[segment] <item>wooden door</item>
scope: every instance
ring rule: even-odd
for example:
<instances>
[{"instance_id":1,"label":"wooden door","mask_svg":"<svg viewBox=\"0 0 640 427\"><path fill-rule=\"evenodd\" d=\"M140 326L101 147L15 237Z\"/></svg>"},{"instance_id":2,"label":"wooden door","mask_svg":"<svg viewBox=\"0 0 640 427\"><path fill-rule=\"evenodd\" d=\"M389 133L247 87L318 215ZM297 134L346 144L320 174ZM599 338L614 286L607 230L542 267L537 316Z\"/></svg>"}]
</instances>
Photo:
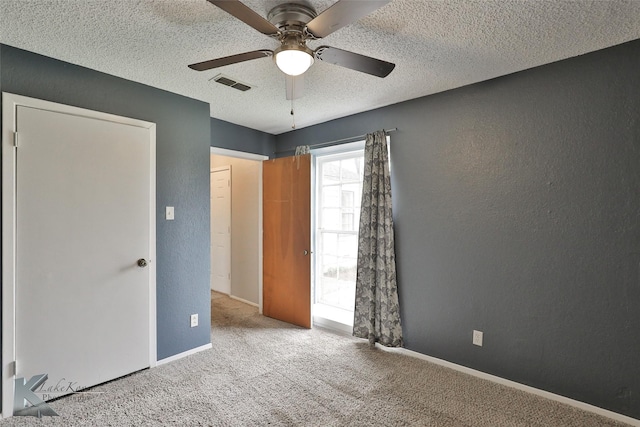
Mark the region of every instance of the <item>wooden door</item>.
<instances>
[{"instance_id":1,"label":"wooden door","mask_svg":"<svg viewBox=\"0 0 640 427\"><path fill-rule=\"evenodd\" d=\"M311 288L310 284L311 244L310 237L311 227L310 223L311 163L311 155L304 155L265 161L263 167L263 311L264 315L307 328L311 328Z\"/></svg>"},{"instance_id":2,"label":"wooden door","mask_svg":"<svg viewBox=\"0 0 640 427\"><path fill-rule=\"evenodd\" d=\"M151 158L149 130L120 123L34 108L18 106L16 123L20 143L16 152L16 201L17 221L15 345L17 376L28 380L34 375L47 374L52 385L64 380L82 387L91 386L149 367L149 297L149 266L139 259L150 259L150 186ZM48 394L49 399L74 390L65 389L58 394Z\"/></svg>"}]
</instances>

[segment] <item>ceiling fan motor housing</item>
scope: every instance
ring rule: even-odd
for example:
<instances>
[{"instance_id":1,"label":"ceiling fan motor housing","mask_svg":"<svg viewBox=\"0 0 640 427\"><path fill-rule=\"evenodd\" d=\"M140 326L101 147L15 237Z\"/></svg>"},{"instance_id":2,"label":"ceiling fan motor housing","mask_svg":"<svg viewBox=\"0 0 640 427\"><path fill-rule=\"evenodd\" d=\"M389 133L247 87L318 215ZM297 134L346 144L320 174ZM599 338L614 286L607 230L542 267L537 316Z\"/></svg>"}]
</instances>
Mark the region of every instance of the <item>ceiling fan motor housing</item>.
<instances>
[{"instance_id":1,"label":"ceiling fan motor housing","mask_svg":"<svg viewBox=\"0 0 640 427\"><path fill-rule=\"evenodd\" d=\"M317 15L316 11L311 7L304 4L292 3L285 3L275 7L269 11L267 18L273 24L285 35L290 32L299 33L302 35L306 24L316 17Z\"/></svg>"},{"instance_id":2,"label":"ceiling fan motor housing","mask_svg":"<svg viewBox=\"0 0 640 427\"><path fill-rule=\"evenodd\" d=\"M311 49L307 47L304 39L299 35L293 34L285 35L281 41L281 46L280 46L274 50L274 59L279 52L287 50L295 50L302 51L308 54L313 57L314 53Z\"/></svg>"},{"instance_id":3,"label":"ceiling fan motor housing","mask_svg":"<svg viewBox=\"0 0 640 427\"><path fill-rule=\"evenodd\" d=\"M292 3L284 3L273 8L268 14L268 20L278 28L280 32L278 38L281 44L273 53L273 59L281 70L287 74L298 75L288 71L278 62L284 60L278 56L281 52L288 52L285 55L289 56L294 55L294 51L303 52L309 56L302 55L302 59L296 61L308 62L306 66L299 69L303 72L314 62L314 52L306 46L306 41L307 35L305 31L306 24L317 16L316 11L311 7L304 4ZM289 61L294 61L293 58Z\"/></svg>"}]
</instances>

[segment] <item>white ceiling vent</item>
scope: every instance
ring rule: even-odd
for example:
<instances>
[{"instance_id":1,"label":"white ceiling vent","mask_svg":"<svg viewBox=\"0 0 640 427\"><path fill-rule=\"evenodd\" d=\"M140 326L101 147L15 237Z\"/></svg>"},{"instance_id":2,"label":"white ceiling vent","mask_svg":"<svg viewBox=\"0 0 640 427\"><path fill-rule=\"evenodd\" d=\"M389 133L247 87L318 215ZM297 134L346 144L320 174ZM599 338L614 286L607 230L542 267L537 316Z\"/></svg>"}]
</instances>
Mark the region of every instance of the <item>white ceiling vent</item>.
<instances>
[{"instance_id":1,"label":"white ceiling vent","mask_svg":"<svg viewBox=\"0 0 640 427\"><path fill-rule=\"evenodd\" d=\"M209 80L212 80L223 85L228 86L241 91L245 92L251 89L253 87L245 83L240 82L228 76L222 74L218 74Z\"/></svg>"}]
</instances>

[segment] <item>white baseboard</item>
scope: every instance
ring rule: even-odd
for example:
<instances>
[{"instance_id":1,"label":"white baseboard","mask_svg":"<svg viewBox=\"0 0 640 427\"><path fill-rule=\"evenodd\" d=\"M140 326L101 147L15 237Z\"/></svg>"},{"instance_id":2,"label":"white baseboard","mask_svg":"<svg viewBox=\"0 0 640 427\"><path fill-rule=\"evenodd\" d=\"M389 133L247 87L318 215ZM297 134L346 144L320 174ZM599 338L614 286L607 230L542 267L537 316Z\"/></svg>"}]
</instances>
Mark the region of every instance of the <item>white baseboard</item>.
<instances>
[{"instance_id":1,"label":"white baseboard","mask_svg":"<svg viewBox=\"0 0 640 427\"><path fill-rule=\"evenodd\" d=\"M158 366L172 362L202 351L208 350L212 348L212 344L210 343L205 345L197 347L192 349L175 355L158 361L157 362L156 366Z\"/></svg>"},{"instance_id":2,"label":"white baseboard","mask_svg":"<svg viewBox=\"0 0 640 427\"><path fill-rule=\"evenodd\" d=\"M255 307L256 307L260 306L256 303L243 299L230 294L229 295L230 298L244 303Z\"/></svg>"},{"instance_id":3,"label":"white baseboard","mask_svg":"<svg viewBox=\"0 0 640 427\"><path fill-rule=\"evenodd\" d=\"M579 409L632 425L633 426L640 427L640 420L598 407L579 401L519 383L496 376L479 371L444 360L403 348L389 348L378 344L377 347L385 351L398 353L417 358L483 379L487 380L523 391L552 400L575 407Z\"/></svg>"}]
</instances>

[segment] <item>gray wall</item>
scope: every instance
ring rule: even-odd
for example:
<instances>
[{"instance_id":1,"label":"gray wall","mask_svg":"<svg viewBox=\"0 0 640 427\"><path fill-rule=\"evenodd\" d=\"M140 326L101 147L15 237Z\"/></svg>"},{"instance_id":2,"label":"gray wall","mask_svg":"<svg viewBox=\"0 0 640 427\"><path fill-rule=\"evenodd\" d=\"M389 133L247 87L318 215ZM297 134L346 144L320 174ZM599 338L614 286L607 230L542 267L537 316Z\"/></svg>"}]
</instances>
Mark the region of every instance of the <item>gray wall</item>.
<instances>
[{"instance_id":1,"label":"gray wall","mask_svg":"<svg viewBox=\"0 0 640 427\"><path fill-rule=\"evenodd\" d=\"M640 40L478 84L317 125L277 136L277 151L284 151L301 144L312 144L361 134L382 128L400 128L391 135L392 180L400 299L406 345L410 349L640 419L640 114ZM472 329L484 330L484 347L472 346Z\"/></svg>"},{"instance_id":2,"label":"gray wall","mask_svg":"<svg viewBox=\"0 0 640 427\"><path fill-rule=\"evenodd\" d=\"M46 100L148 121L156 123L157 141L156 149L157 185L157 358L162 359L193 348L210 343L210 328L207 321L202 321L199 327L190 328L188 319L191 313L199 313L200 319L210 319L209 272L209 140L210 136L209 105L202 102L4 45L0 45L0 86L3 91ZM167 205L176 207L176 220L164 221L164 209Z\"/></svg>"},{"instance_id":3,"label":"gray wall","mask_svg":"<svg viewBox=\"0 0 640 427\"><path fill-rule=\"evenodd\" d=\"M211 117L210 135L212 147L222 148L274 157L276 137L273 135L220 120Z\"/></svg>"}]
</instances>

